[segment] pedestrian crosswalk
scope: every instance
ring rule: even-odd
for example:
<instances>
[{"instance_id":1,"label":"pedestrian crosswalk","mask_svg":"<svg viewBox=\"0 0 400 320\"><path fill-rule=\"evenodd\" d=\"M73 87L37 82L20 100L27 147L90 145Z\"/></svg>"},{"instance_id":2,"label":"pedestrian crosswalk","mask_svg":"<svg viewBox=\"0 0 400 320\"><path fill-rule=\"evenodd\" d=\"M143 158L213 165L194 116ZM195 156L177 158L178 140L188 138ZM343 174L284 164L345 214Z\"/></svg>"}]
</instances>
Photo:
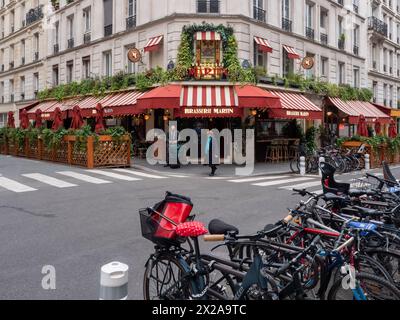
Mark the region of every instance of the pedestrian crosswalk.
<instances>
[{"instance_id":1,"label":"pedestrian crosswalk","mask_svg":"<svg viewBox=\"0 0 400 320\"><path fill-rule=\"evenodd\" d=\"M255 176L254 177L238 178L233 178L226 179L226 182L231 183L238 185L248 185L252 187L265 188L275 188L281 190L286 190L290 191L294 189L306 189L315 192L320 192L321 190L312 190L315 189L321 189L321 179L317 176L306 176L302 177L298 175L286 174L288 175Z\"/></svg>"},{"instance_id":2,"label":"pedestrian crosswalk","mask_svg":"<svg viewBox=\"0 0 400 320\"><path fill-rule=\"evenodd\" d=\"M73 170L41 173L37 172L29 173L24 173L16 177L7 177L0 173L0 192L5 191L9 191L15 193L24 193L36 191L47 188L62 189L81 187L85 185L107 185L119 182L134 183L139 183L148 180L157 181L161 179L172 179L172 177L160 174L156 174L127 169L114 169L92 170L78 170L71 171Z\"/></svg>"}]
</instances>

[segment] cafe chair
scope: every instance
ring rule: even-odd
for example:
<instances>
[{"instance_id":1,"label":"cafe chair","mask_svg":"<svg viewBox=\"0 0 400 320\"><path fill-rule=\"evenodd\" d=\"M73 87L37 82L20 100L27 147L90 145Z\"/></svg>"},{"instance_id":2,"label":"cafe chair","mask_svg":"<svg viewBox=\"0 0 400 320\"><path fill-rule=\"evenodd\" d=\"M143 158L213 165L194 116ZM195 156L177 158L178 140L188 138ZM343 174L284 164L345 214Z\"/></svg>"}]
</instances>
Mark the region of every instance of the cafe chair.
<instances>
[{"instance_id":1,"label":"cafe chair","mask_svg":"<svg viewBox=\"0 0 400 320\"><path fill-rule=\"evenodd\" d=\"M273 140L271 143L271 145L267 147L266 154L266 162L279 162L280 160L280 153L281 147L278 140Z\"/></svg>"}]
</instances>

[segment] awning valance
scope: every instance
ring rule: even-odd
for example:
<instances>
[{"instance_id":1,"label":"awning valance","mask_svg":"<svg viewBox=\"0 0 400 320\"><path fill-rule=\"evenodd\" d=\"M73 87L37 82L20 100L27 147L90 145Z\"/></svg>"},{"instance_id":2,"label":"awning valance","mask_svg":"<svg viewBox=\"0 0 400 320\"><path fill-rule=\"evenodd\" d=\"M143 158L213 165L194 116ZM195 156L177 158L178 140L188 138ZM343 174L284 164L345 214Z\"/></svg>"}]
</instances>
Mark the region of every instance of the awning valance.
<instances>
[{"instance_id":1,"label":"awning valance","mask_svg":"<svg viewBox=\"0 0 400 320\"><path fill-rule=\"evenodd\" d=\"M364 115L368 122L374 122L378 120L382 123L389 123L391 118L372 104L373 103L362 101L344 101L339 98L334 98L328 97L327 101L349 117L349 124L357 124L359 120L360 115Z\"/></svg>"},{"instance_id":2,"label":"awning valance","mask_svg":"<svg viewBox=\"0 0 400 320\"><path fill-rule=\"evenodd\" d=\"M180 98L180 106L183 107L238 107L239 103L237 94L235 90L234 86L183 86L181 91Z\"/></svg>"},{"instance_id":3,"label":"awning valance","mask_svg":"<svg viewBox=\"0 0 400 320\"><path fill-rule=\"evenodd\" d=\"M144 48L144 51L147 52L154 51L158 49L163 39L163 35L159 35L161 36L154 37L149 39L147 43Z\"/></svg>"},{"instance_id":4,"label":"awning valance","mask_svg":"<svg viewBox=\"0 0 400 320\"><path fill-rule=\"evenodd\" d=\"M221 40L221 36L218 32L212 31L208 31L204 32L197 32L195 35L195 39L199 41L213 41L211 40L219 41Z\"/></svg>"},{"instance_id":5,"label":"awning valance","mask_svg":"<svg viewBox=\"0 0 400 320\"><path fill-rule=\"evenodd\" d=\"M290 59L300 59L300 56L293 47L289 46L283 45L284 50L287 52L289 60Z\"/></svg>"},{"instance_id":6,"label":"awning valance","mask_svg":"<svg viewBox=\"0 0 400 320\"><path fill-rule=\"evenodd\" d=\"M281 108L269 109L269 115L271 118L292 119L301 119L318 120L322 120L323 116L322 109L316 105L302 94L298 93L279 91L269 91L270 94L280 98Z\"/></svg>"},{"instance_id":7,"label":"awning valance","mask_svg":"<svg viewBox=\"0 0 400 320\"><path fill-rule=\"evenodd\" d=\"M396 109L387 107L385 106L379 105L374 103L373 105L383 112L384 113L389 116L395 118L400 117L400 109Z\"/></svg>"},{"instance_id":8,"label":"awning valance","mask_svg":"<svg viewBox=\"0 0 400 320\"><path fill-rule=\"evenodd\" d=\"M265 52L271 53L273 51L272 47L267 39L265 39L258 37L254 37L254 40L259 47L259 49Z\"/></svg>"}]
</instances>

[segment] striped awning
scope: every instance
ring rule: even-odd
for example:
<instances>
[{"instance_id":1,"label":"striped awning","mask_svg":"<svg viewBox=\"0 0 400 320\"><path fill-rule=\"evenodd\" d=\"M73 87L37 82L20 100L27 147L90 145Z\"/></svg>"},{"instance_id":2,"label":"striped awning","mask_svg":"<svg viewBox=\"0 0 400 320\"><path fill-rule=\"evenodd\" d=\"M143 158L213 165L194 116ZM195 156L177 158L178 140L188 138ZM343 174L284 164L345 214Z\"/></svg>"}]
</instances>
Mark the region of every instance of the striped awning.
<instances>
[{"instance_id":1,"label":"striped awning","mask_svg":"<svg viewBox=\"0 0 400 320\"><path fill-rule=\"evenodd\" d=\"M184 86L181 91L181 97L180 103L181 107L238 107L239 105L238 97L236 92L234 86Z\"/></svg>"},{"instance_id":2,"label":"striped awning","mask_svg":"<svg viewBox=\"0 0 400 320\"><path fill-rule=\"evenodd\" d=\"M339 98L332 98L331 97L327 98L328 102L333 105L346 115L348 116L350 124L358 124L360 115L366 116L365 117L368 122L374 122L378 120L382 123L389 123L391 118L386 114L373 105L372 103L363 101L344 101Z\"/></svg>"},{"instance_id":3,"label":"striped awning","mask_svg":"<svg viewBox=\"0 0 400 320\"><path fill-rule=\"evenodd\" d=\"M204 41L204 40L208 41L212 40L219 41L221 40L221 35L217 32L212 31L209 31L205 32L197 32L195 36L195 39L198 41Z\"/></svg>"},{"instance_id":4,"label":"striped awning","mask_svg":"<svg viewBox=\"0 0 400 320\"><path fill-rule=\"evenodd\" d=\"M289 46L283 45L284 50L287 52L289 60L290 59L300 59L300 56L293 47Z\"/></svg>"},{"instance_id":5,"label":"striped awning","mask_svg":"<svg viewBox=\"0 0 400 320\"><path fill-rule=\"evenodd\" d=\"M144 50L145 52L154 51L158 49L163 39L163 35L159 35L161 36L154 37L149 39L147 43L144 48Z\"/></svg>"},{"instance_id":6,"label":"striped awning","mask_svg":"<svg viewBox=\"0 0 400 320\"><path fill-rule=\"evenodd\" d=\"M259 49L265 52L267 52L271 53L273 50L268 40L258 37L254 37L254 41L256 42L259 47Z\"/></svg>"},{"instance_id":7,"label":"striped awning","mask_svg":"<svg viewBox=\"0 0 400 320\"><path fill-rule=\"evenodd\" d=\"M289 92L281 91L269 91L270 94L276 96L280 98L281 105L281 109L269 109L269 116L273 118L290 119L301 119L318 120L322 120L323 116L322 109L316 105L302 94L298 93Z\"/></svg>"}]
</instances>

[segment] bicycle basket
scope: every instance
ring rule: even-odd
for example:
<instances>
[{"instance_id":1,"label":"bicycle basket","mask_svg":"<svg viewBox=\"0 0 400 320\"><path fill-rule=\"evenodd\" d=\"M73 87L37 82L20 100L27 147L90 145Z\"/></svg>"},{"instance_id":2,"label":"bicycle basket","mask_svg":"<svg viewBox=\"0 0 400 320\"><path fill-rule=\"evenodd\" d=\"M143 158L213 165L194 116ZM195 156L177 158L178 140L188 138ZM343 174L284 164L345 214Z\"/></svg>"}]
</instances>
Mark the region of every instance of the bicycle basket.
<instances>
[{"instance_id":1,"label":"bicycle basket","mask_svg":"<svg viewBox=\"0 0 400 320\"><path fill-rule=\"evenodd\" d=\"M146 239L149 240L155 244L162 246L177 246L180 244L185 242L187 240L184 238L178 237L175 232L176 227L171 222L170 225L171 227L168 229L160 224L160 219L161 221L164 219L162 214L155 213L155 212L148 208L139 210L142 236ZM189 216L185 221L194 221L194 216Z\"/></svg>"}]
</instances>

